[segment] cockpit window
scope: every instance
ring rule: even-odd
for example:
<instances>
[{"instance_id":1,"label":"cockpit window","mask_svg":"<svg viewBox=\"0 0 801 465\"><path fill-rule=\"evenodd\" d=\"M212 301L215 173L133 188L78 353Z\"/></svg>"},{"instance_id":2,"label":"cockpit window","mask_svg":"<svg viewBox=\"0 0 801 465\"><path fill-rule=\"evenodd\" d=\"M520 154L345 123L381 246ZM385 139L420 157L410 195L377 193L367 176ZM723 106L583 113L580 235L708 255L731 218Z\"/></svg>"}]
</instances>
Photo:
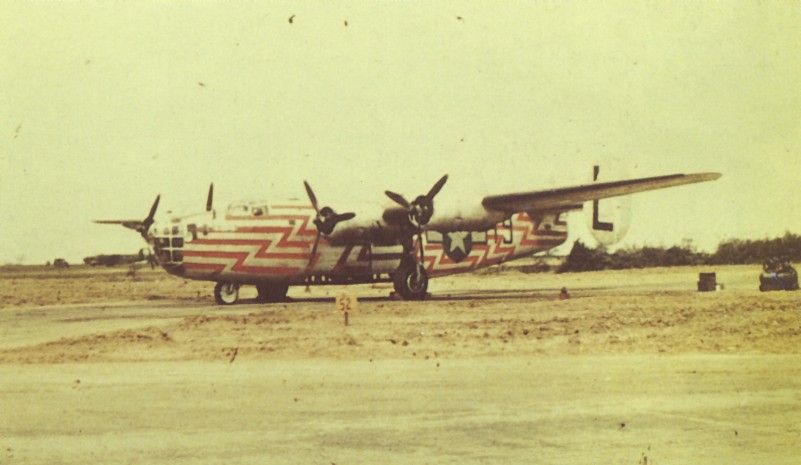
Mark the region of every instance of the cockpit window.
<instances>
[{"instance_id":1,"label":"cockpit window","mask_svg":"<svg viewBox=\"0 0 801 465\"><path fill-rule=\"evenodd\" d=\"M241 204L233 204L228 207L228 213L233 215L240 214L247 214L248 210L248 206L240 203Z\"/></svg>"},{"instance_id":2,"label":"cockpit window","mask_svg":"<svg viewBox=\"0 0 801 465\"><path fill-rule=\"evenodd\" d=\"M229 206L227 210L228 214L233 215L244 215L263 216L269 213L267 206L260 203L251 202L253 203L236 203Z\"/></svg>"}]
</instances>

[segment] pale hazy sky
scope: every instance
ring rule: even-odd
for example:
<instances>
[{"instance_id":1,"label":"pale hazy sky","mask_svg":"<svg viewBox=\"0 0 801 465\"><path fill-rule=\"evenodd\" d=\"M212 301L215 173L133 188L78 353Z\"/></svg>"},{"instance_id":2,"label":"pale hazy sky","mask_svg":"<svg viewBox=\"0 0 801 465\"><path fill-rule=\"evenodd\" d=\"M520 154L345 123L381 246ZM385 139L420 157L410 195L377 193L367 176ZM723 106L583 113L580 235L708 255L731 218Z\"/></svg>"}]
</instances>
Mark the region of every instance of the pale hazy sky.
<instances>
[{"instance_id":1,"label":"pale hazy sky","mask_svg":"<svg viewBox=\"0 0 801 465\"><path fill-rule=\"evenodd\" d=\"M441 200L469 192L504 193L585 182L594 162L621 159L632 176L718 170L724 176L717 182L643 194L633 197L633 224L623 244L673 245L688 237L707 250L724 237L760 238L801 230L799 191L801 143L801 5L797 2L380 2L241 3L237 2L0 2L0 262L44 262L60 255L72 261L101 252L134 252L144 244L136 234L120 227L91 224L97 218L144 218L157 192L162 194L162 210L202 210L209 181L215 181L217 207L239 198L303 197L302 179L309 179L323 199L346 211L348 199L382 199L385 188L412 195L427 189L443 172L452 175ZM571 227L586 236L583 218L572 217Z\"/></svg>"}]
</instances>

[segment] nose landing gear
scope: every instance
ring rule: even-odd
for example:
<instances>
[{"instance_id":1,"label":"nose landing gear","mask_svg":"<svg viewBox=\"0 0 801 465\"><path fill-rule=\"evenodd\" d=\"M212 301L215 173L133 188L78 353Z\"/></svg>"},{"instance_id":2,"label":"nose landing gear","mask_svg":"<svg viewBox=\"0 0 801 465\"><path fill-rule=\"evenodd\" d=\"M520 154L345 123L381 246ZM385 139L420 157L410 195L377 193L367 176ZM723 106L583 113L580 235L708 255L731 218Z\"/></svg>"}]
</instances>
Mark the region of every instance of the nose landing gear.
<instances>
[{"instance_id":1,"label":"nose landing gear","mask_svg":"<svg viewBox=\"0 0 801 465\"><path fill-rule=\"evenodd\" d=\"M239 284L233 283L219 282L215 285L214 292L215 302L220 305L231 305L236 303L239 297Z\"/></svg>"}]
</instances>

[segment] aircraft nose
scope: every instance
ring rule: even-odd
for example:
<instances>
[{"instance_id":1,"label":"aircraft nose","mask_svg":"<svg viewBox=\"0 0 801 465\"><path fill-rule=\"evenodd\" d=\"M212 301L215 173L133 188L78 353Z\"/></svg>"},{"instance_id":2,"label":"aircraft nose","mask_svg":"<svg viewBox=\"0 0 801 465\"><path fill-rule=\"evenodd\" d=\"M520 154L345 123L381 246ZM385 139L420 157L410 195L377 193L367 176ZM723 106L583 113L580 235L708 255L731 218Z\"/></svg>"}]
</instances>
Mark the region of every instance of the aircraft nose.
<instances>
[{"instance_id":1,"label":"aircraft nose","mask_svg":"<svg viewBox=\"0 0 801 465\"><path fill-rule=\"evenodd\" d=\"M183 261L183 249L185 242L185 235L186 231L183 223L174 221L169 223L163 223L159 226L154 224L153 228L151 232L153 240L153 247L160 264L165 265L180 265Z\"/></svg>"}]
</instances>

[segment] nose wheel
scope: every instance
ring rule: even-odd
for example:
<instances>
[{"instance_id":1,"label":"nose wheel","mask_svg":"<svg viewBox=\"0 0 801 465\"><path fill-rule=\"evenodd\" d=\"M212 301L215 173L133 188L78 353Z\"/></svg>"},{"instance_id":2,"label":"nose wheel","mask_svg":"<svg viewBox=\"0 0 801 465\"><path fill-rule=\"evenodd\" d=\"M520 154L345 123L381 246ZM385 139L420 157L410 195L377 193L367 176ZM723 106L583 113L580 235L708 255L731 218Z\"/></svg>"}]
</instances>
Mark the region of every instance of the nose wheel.
<instances>
[{"instance_id":1,"label":"nose wheel","mask_svg":"<svg viewBox=\"0 0 801 465\"><path fill-rule=\"evenodd\" d=\"M215 302L220 305L231 305L237 302L239 295L239 284L233 283L219 282L215 285L214 292Z\"/></svg>"}]
</instances>

